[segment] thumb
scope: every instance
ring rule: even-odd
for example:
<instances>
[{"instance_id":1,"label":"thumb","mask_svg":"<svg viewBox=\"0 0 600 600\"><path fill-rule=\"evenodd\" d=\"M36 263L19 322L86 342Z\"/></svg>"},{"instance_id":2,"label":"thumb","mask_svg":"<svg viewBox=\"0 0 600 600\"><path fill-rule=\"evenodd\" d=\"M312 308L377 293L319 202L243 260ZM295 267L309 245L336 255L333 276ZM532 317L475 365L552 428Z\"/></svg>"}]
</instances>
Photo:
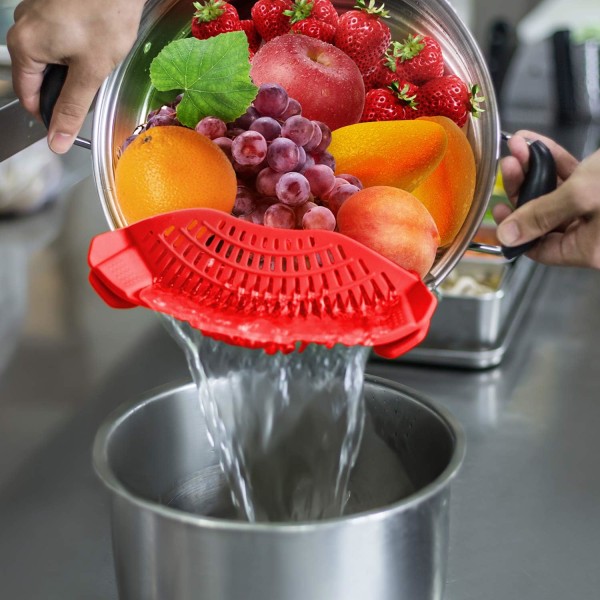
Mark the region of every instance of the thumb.
<instances>
[{"instance_id":1,"label":"thumb","mask_svg":"<svg viewBox=\"0 0 600 600\"><path fill-rule=\"evenodd\" d=\"M102 81L95 77L75 63L69 67L65 82L55 105L48 133L49 146L55 153L62 154L70 149L85 120L96 93Z\"/></svg>"},{"instance_id":2,"label":"thumb","mask_svg":"<svg viewBox=\"0 0 600 600\"><path fill-rule=\"evenodd\" d=\"M564 191L565 185L552 192L534 199L517 209L500 223L497 229L497 237L502 244L508 246L519 245L531 241L556 229L562 225L573 220L578 216Z\"/></svg>"}]
</instances>

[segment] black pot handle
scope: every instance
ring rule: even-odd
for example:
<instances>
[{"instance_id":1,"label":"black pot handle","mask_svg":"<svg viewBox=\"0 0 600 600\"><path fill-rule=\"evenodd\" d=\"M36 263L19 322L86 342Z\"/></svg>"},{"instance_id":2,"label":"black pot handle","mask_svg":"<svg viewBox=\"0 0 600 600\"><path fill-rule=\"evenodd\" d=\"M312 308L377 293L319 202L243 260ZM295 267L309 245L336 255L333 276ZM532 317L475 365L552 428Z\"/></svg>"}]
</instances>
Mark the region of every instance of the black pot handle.
<instances>
[{"instance_id":1,"label":"black pot handle","mask_svg":"<svg viewBox=\"0 0 600 600\"><path fill-rule=\"evenodd\" d=\"M66 79L68 68L66 65L52 64L46 67L40 91L40 113L43 122L47 129L50 123L55 105ZM91 141L79 136L75 138L74 144L87 149L91 149Z\"/></svg>"},{"instance_id":2,"label":"black pot handle","mask_svg":"<svg viewBox=\"0 0 600 600\"><path fill-rule=\"evenodd\" d=\"M556 189L557 181L557 174L555 160L547 146L538 140L529 143L529 168L523 183L520 189L516 205L516 209L533 199L549 193ZM502 254L508 259L513 259L525 253L535 246L539 238L520 245L510 247L502 246Z\"/></svg>"}]
</instances>

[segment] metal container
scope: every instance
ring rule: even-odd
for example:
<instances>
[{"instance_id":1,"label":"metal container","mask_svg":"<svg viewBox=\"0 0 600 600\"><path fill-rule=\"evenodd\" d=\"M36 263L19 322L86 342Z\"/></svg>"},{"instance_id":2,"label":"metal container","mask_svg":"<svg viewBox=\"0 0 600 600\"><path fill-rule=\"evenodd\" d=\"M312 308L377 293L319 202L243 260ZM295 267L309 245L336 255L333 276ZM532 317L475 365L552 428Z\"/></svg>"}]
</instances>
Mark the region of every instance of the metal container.
<instances>
[{"instance_id":1,"label":"metal container","mask_svg":"<svg viewBox=\"0 0 600 600\"><path fill-rule=\"evenodd\" d=\"M448 278L439 288L440 301L432 318L429 331L425 339L415 348L397 360L405 362L413 362L445 366L472 368L488 368L500 364L517 333L543 279L544 267L523 256L513 262L482 259L463 258L452 272L451 278L464 276L490 280L490 290L484 293L458 293L447 291Z\"/></svg>"},{"instance_id":2,"label":"metal container","mask_svg":"<svg viewBox=\"0 0 600 600\"><path fill-rule=\"evenodd\" d=\"M467 134L473 148L477 166L477 181L471 209L461 229L452 243L440 250L426 281L432 287L436 287L452 269L469 245L484 215L494 184L499 153L500 131L497 106L493 87L485 61L473 37L451 5L445 0L391 0L385 3L391 17L385 21L391 27L393 39L402 40L410 31L434 36L440 43L448 69L470 84L479 84L486 98L485 111L480 119L471 119ZM120 212L114 189L114 170L117 158L117 150L138 124L144 122L150 108L172 99L172 95L162 96L152 88L148 75L150 63L165 45L174 39L188 35L191 21L190 1L176 0L150 0L146 5L137 42L123 63L111 75L100 90L95 106L92 141L93 168L98 191L109 225L114 229L126 224ZM248 16L253 2L246 0L233 0L234 4L243 18ZM341 11L352 8L355 2L348 0L335 0L334 5Z\"/></svg>"},{"instance_id":3,"label":"metal container","mask_svg":"<svg viewBox=\"0 0 600 600\"><path fill-rule=\"evenodd\" d=\"M107 420L97 434L94 449L94 464L111 497L114 553L120 600L307 600L441 600L446 570L450 484L464 457L464 436L453 418L414 391L379 378L367 377L364 392L369 416L359 457L350 484L352 504L351 514L336 519L301 523L246 523L230 517L231 507L225 481L208 440L195 386L189 384L156 393L135 404L121 408Z\"/></svg>"}]
</instances>

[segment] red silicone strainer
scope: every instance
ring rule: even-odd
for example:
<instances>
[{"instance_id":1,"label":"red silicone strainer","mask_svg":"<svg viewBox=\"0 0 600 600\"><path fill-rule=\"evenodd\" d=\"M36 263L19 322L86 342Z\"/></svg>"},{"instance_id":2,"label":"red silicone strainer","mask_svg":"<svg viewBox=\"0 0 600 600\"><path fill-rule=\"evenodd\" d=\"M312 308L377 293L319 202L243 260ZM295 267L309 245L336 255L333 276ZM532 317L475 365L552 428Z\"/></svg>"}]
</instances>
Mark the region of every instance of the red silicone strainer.
<instances>
[{"instance_id":1,"label":"red silicone strainer","mask_svg":"<svg viewBox=\"0 0 600 600\"><path fill-rule=\"evenodd\" d=\"M241 346L264 349L268 352L291 351L299 344L316 343L331 346L335 344L372 346L379 355L392 358L404 353L421 341L427 332L436 303L435 297L417 275L406 270L348 237L333 232L284 230L253 224L224 213L207 209L189 209L158 215L118 230L103 233L92 240L89 251L90 281L96 291L110 306L118 308L146 307L188 322L208 336Z\"/></svg>"}]
</instances>

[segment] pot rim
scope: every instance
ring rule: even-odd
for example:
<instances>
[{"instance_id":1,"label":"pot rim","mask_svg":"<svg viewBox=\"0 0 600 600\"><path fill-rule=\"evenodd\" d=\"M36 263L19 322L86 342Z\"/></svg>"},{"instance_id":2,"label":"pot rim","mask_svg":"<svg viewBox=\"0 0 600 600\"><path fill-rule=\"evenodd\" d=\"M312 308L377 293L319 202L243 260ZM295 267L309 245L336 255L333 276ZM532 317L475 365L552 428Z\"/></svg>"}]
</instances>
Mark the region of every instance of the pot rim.
<instances>
[{"instance_id":1,"label":"pot rim","mask_svg":"<svg viewBox=\"0 0 600 600\"><path fill-rule=\"evenodd\" d=\"M399 392L408 399L423 406L438 417L449 431L454 444L452 455L446 467L437 478L416 492L398 501L371 510L333 518L315 521L253 523L244 521L236 521L194 514L148 500L129 490L118 478L109 465L108 450L110 439L122 423L150 403L160 401L166 396L195 387L195 383L166 384L148 392L139 400L125 403L113 411L105 420L98 430L93 443L93 463L96 473L104 485L115 495L131 504L169 520L206 529L271 534L303 533L308 534L342 526L349 523L358 524L371 522L407 511L442 492L455 477L463 462L466 449L466 441L463 428L449 411L411 388L381 377L367 374L364 382Z\"/></svg>"}]
</instances>

